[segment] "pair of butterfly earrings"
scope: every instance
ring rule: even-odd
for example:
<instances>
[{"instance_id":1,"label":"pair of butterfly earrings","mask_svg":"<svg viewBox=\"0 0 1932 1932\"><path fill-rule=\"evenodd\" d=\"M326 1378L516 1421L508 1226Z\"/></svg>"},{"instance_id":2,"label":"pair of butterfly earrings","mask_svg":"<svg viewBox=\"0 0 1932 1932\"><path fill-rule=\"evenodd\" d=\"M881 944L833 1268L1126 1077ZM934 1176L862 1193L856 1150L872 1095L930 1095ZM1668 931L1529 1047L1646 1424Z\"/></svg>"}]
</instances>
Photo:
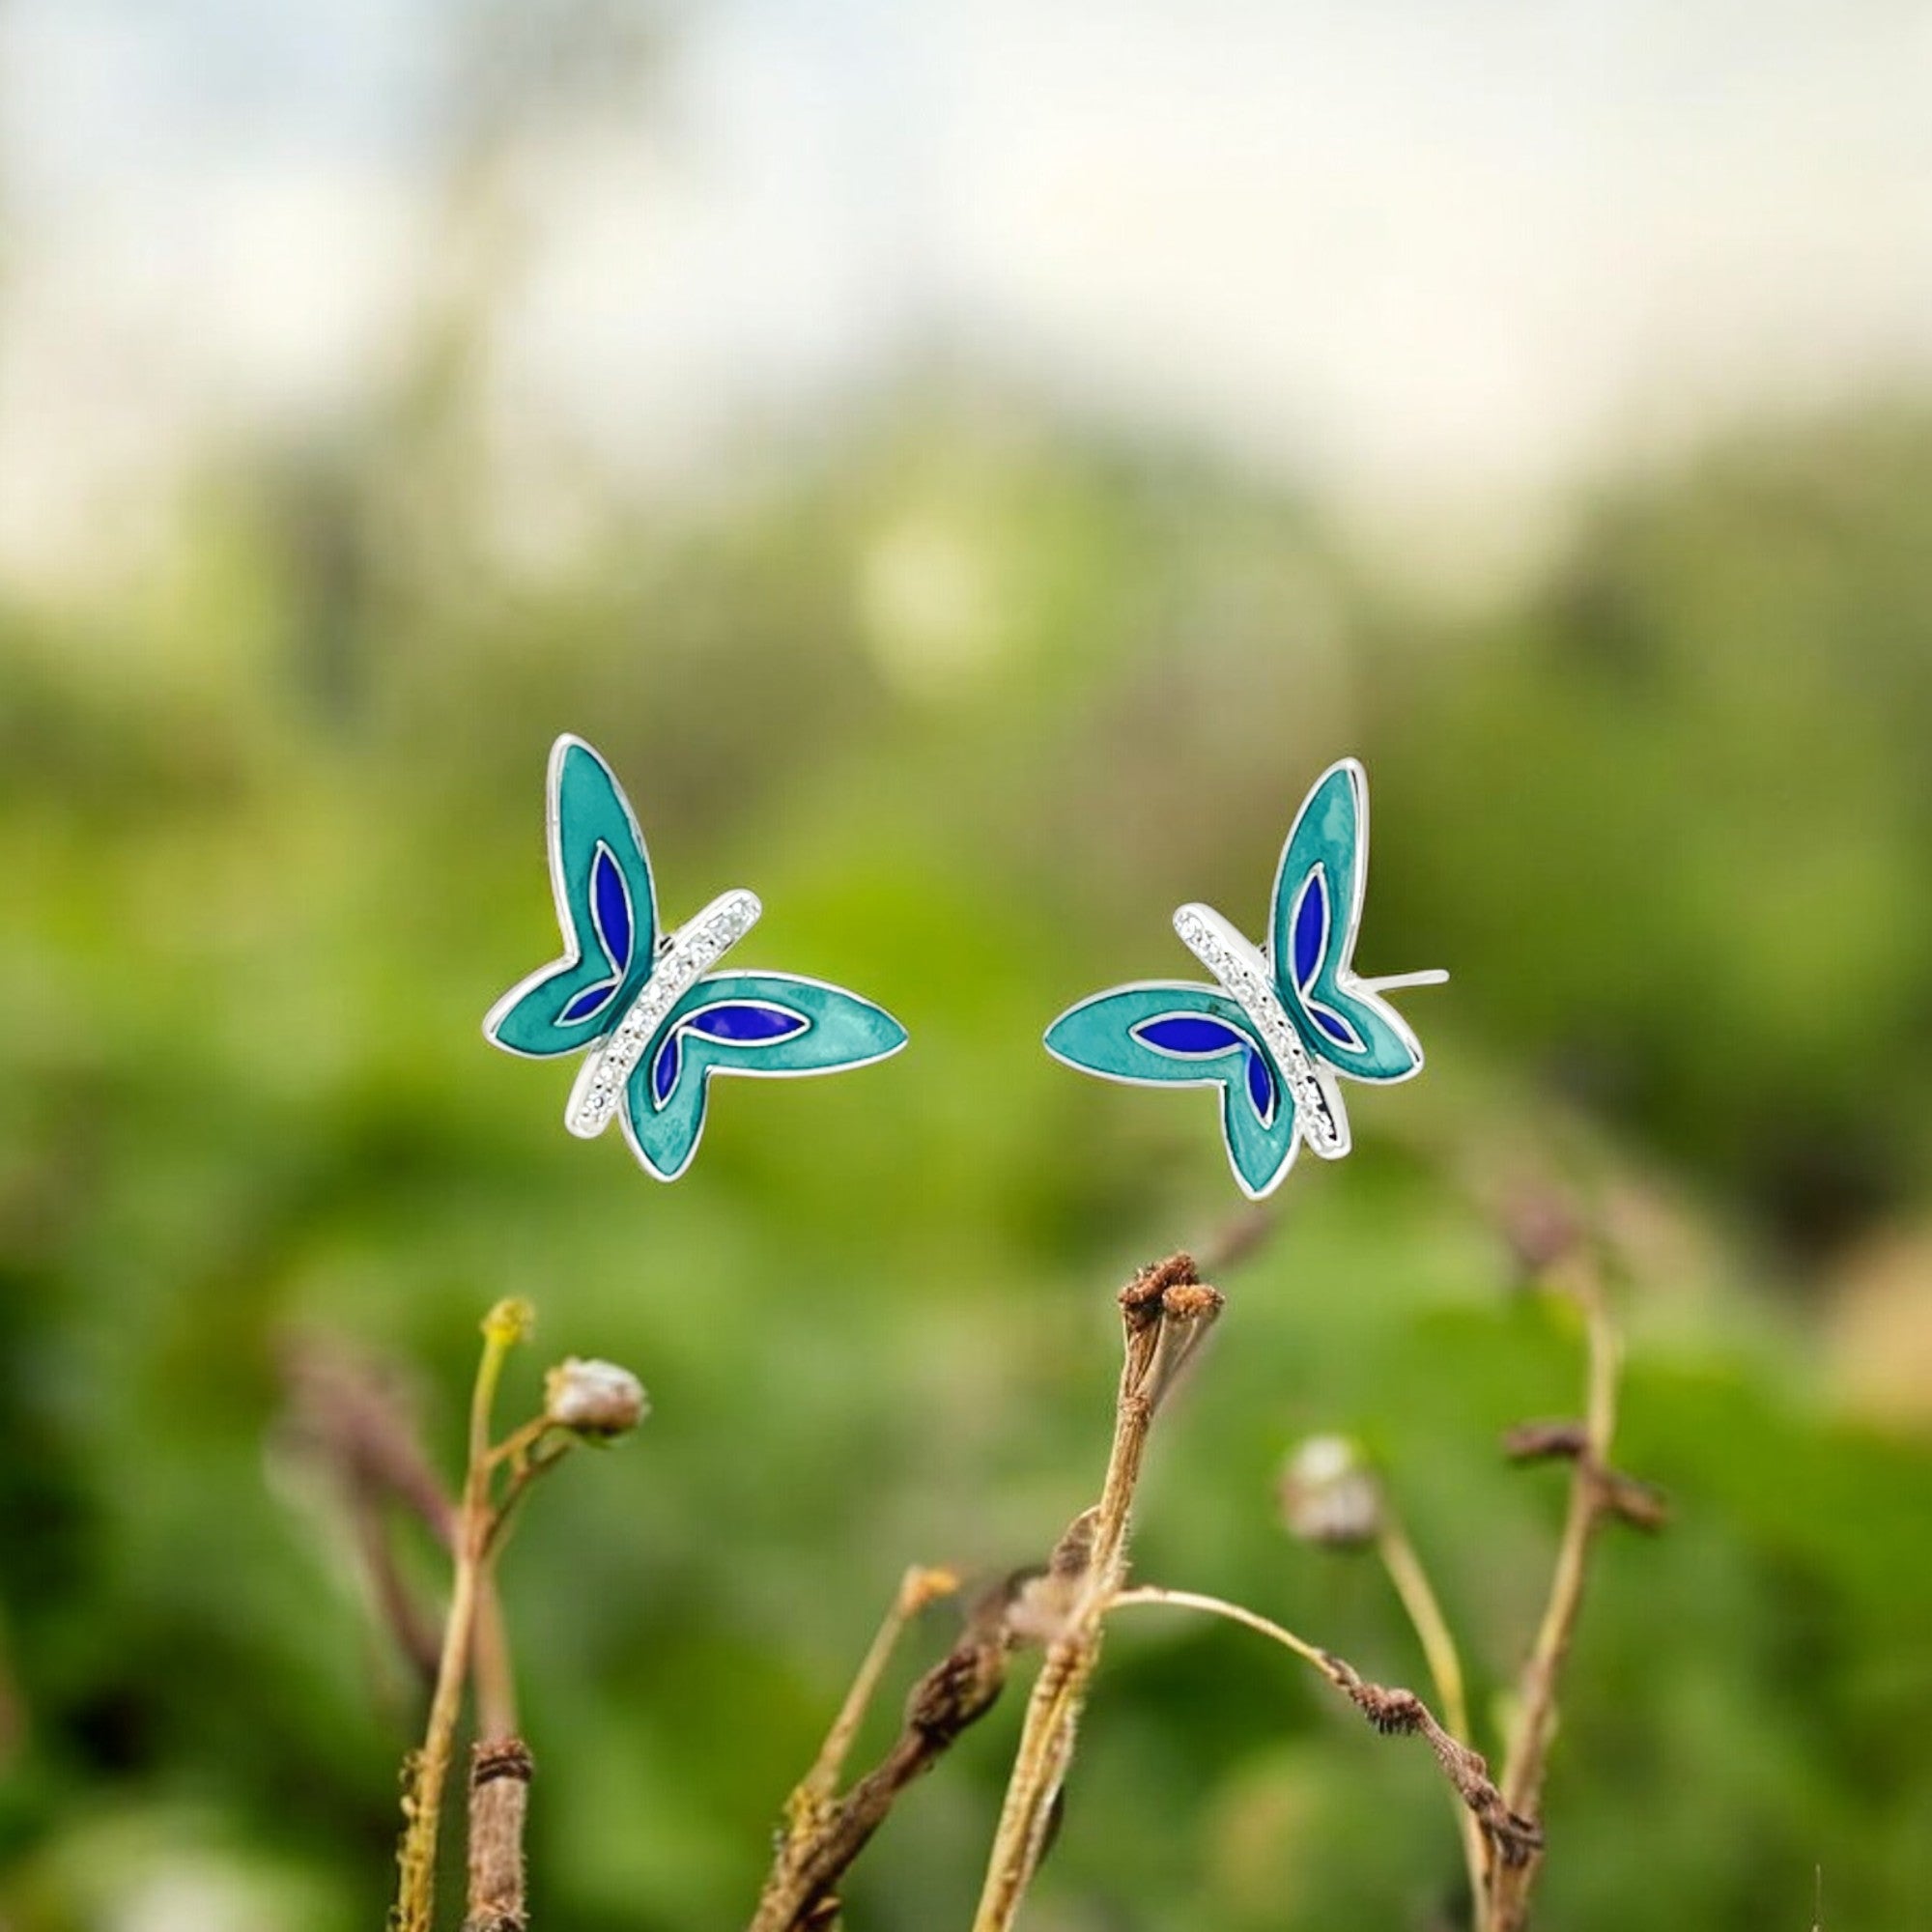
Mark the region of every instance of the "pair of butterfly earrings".
<instances>
[{"instance_id":1,"label":"pair of butterfly earrings","mask_svg":"<svg viewBox=\"0 0 1932 1932\"><path fill-rule=\"evenodd\" d=\"M570 1132L592 1139L615 1118L639 1163L658 1179L674 1180L690 1166L703 1130L708 1084L713 1073L781 1076L842 1070L891 1056L907 1042L907 1031L880 1006L819 980L787 974L707 970L761 917L761 901L747 890L726 892L674 932L661 929L649 859L630 803L601 755L569 734L553 746L548 780L548 839L553 887L567 955L513 986L485 1017L486 1037L511 1053L541 1058L585 1053L565 1112ZM1046 1050L1069 1065L1121 1082L1218 1087L1223 1136L1236 1179L1249 1198L1262 1199L1282 1181L1301 1141L1328 1160L1350 1151L1350 1132L1336 1075L1382 1085L1413 1077L1424 1058L1411 1030L1381 996L1389 989L1442 981L1439 971L1365 980L1350 970L1367 872L1367 781L1359 762L1344 758L1319 778L1294 819L1277 870L1267 938L1259 949L1212 908L1191 903L1175 913L1175 931L1218 982L1145 981L1103 992L1073 1006L1046 1031Z\"/></svg>"}]
</instances>

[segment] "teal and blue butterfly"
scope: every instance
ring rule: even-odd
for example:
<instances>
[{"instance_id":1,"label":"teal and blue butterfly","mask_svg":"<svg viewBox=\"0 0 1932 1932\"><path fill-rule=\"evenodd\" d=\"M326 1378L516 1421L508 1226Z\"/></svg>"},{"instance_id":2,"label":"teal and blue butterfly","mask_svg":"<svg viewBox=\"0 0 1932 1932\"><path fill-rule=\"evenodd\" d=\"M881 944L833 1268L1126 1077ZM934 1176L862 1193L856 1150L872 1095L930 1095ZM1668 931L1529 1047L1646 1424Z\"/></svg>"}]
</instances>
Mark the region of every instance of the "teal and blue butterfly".
<instances>
[{"instance_id":1,"label":"teal and blue butterfly","mask_svg":"<svg viewBox=\"0 0 1932 1932\"><path fill-rule=\"evenodd\" d=\"M552 749L548 786L548 841L554 895L567 953L506 992L484 1019L486 1037L507 1051L537 1059L585 1053L566 1112L566 1125L581 1137L594 1137L616 1117L638 1160L658 1179L673 1180L689 1166L702 1134L709 1080L715 1073L781 1076L836 1071L882 1059L906 1044L906 1030L884 1009L838 987L791 974L705 970L753 924L763 910L754 894L727 892L675 932L661 931L649 857L631 806L604 759L583 740L566 734Z\"/></svg>"},{"instance_id":2,"label":"teal and blue butterfly","mask_svg":"<svg viewBox=\"0 0 1932 1932\"><path fill-rule=\"evenodd\" d=\"M1210 907L1191 903L1175 913L1175 929L1218 983L1141 982L1094 996L1060 1015L1044 1037L1049 1053L1079 1069L1132 1084L1218 1087L1223 1135L1235 1175L1249 1198L1260 1199L1280 1185L1302 1140L1324 1158L1339 1158L1350 1149L1349 1121L1335 1075L1381 1085L1409 1079L1423 1067L1423 1051L1408 1026L1381 995L1391 987L1439 982L1448 976L1432 971L1369 980L1355 977L1351 962L1365 887L1368 845L1366 776L1357 760L1344 758L1319 778L1294 819L1277 869L1267 941L1259 949Z\"/></svg>"}]
</instances>

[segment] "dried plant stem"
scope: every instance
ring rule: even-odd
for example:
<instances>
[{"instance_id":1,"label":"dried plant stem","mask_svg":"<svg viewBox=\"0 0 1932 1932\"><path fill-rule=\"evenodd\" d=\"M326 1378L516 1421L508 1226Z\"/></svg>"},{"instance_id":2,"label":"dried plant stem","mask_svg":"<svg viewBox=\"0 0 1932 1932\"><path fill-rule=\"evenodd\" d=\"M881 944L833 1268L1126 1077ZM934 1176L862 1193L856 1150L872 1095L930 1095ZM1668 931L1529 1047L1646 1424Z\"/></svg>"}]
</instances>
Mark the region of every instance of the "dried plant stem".
<instances>
[{"instance_id":1,"label":"dried plant stem","mask_svg":"<svg viewBox=\"0 0 1932 1932\"><path fill-rule=\"evenodd\" d=\"M872 1702L885 1670L909 1623L923 1607L957 1589L957 1578L950 1572L915 1565L907 1568L813 1764L787 1802L786 1816L791 1830L807 1827L831 1804L857 1733Z\"/></svg>"},{"instance_id":2,"label":"dried plant stem","mask_svg":"<svg viewBox=\"0 0 1932 1932\"><path fill-rule=\"evenodd\" d=\"M1132 1503L1151 1429L1163 1398L1221 1310L1222 1296L1199 1281L1190 1257L1179 1255L1141 1272L1120 1294L1124 1332L1124 1356L1117 1399L1114 1434L1100 1501L1074 1523L1056 1552L1047 1581L1065 1592L1029 1703L975 1920L973 1932L1008 1932L1043 1855L1071 1757L1086 1691L1098 1660L1105 1615L1123 1584Z\"/></svg>"},{"instance_id":3,"label":"dried plant stem","mask_svg":"<svg viewBox=\"0 0 1932 1932\"><path fill-rule=\"evenodd\" d=\"M1505 1788L1531 1804L1539 1798L1548 1751L1555 1728L1557 1683L1580 1608L1590 1543L1605 1512L1602 1473L1606 1466L1614 1432L1619 1348L1595 1273L1579 1277L1576 1289L1586 1317L1589 1391L1584 1452L1575 1460L1569 1500L1549 1596L1521 1682L1520 1713L1505 1762Z\"/></svg>"},{"instance_id":4,"label":"dried plant stem","mask_svg":"<svg viewBox=\"0 0 1932 1932\"><path fill-rule=\"evenodd\" d=\"M477 1736L481 1744L515 1740L519 1729L518 1701L507 1632L494 1574L487 1563L479 1579L472 1647L472 1662Z\"/></svg>"},{"instance_id":5,"label":"dried plant stem","mask_svg":"<svg viewBox=\"0 0 1932 1932\"><path fill-rule=\"evenodd\" d=\"M752 1923L752 1932L823 1932L838 1916L838 1886L906 1787L933 1766L963 1731L991 1708L1004 1685L1008 1645L1003 1603L980 1607L952 1650L919 1681L908 1697L901 1732L880 1763L840 1798L834 1794L852 1742L893 1649L909 1620L925 1602L957 1586L950 1572L909 1570L816 1760L787 1804L784 1829Z\"/></svg>"},{"instance_id":6,"label":"dried plant stem","mask_svg":"<svg viewBox=\"0 0 1932 1932\"><path fill-rule=\"evenodd\" d=\"M1197 1266L1211 1276L1246 1261L1267 1244L1279 1229L1279 1211L1271 1205L1250 1203L1219 1224L1196 1252Z\"/></svg>"},{"instance_id":7,"label":"dried plant stem","mask_svg":"<svg viewBox=\"0 0 1932 1932\"><path fill-rule=\"evenodd\" d=\"M1198 1610L1236 1622L1284 1647L1337 1684L1330 1654L1279 1624L1237 1604L1207 1594L1150 1585L1122 1589L1113 1599L1108 1611L1139 1606L1159 1606Z\"/></svg>"},{"instance_id":8,"label":"dried plant stem","mask_svg":"<svg viewBox=\"0 0 1932 1932\"><path fill-rule=\"evenodd\" d=\"M1460 1654L1426 1570L1399 1519L1389 1510L1377 1541L1378 1553L1419 1641L1450 1732L1464 1740L1473 1735ZM1473 1814L1464 1806L1459 1806L1458 1816L1472 1904L1482 1900L1488 1878L1487 1841Z\"/></svg>"},{"instance_id":9,"label":"dried plant stem","mask_svg":"<svg viewBox=\"0 0 1932 1932\"><path fill-rule=\"evenodd\" d=\"M1485 1758L1436 1719L1424 1702L1407 1690L1387 1688L1366 1680L1347 1661L1240 1605L1201 1593L1144 1586L1118 1592L1109 1609L1148 1605L1193 1609L1226 1618L1269 1638L1308 1663L1350 1699L1383 1735L1418 1734L1426 1740L1483 1840L1495 1847L1499 1863L1516 1867L1533 1856L1543 1843L1539 1828L1507 1805L1502 1793L1489 1777Z\"/></svg>"},{"instance_id":10,"label":"dried plant stem","mask_svg":"<svg viewBox=\"0 0 1932 1932\"><path fill-rule=\"evenodd\" d=\"M527 1747L517 1738L476 1743L469 1771L468 1892L464 1932L527 1932L524 1833L532 1765Z\"/></svg>"},{"instance_id":11,"label":"dried plant stem","mask_svg":"<svg viewBox=\"0 0 1932 1932\"><path fill-rule=\"evenodd\" d=\"M396 1932L432 1932L440 1804L449 1767L465 1681L469 1671L479 1598L484 1594L484 1569L492 1529L490 1420L504 1361L527 1328L528 1311L517 1303L498 1303L483 1323L484 1345L471 1395L467 1470L454 1540L454 1579L423 1744L410 1761L404 1805L406 1824L399 1854L399 1896L392 1923Z\"/></svg>"},{"instance_id":12,"label":"dried plant stem","mask_svg":"<svg viewBox=\"0 0 1932 1932\"><path fill-rule=\"evenodd\" d=\"M434 1684L440 1657L440 1635L432 1618L412 1593L402 1573L381 1498L373 1493L359 1492L351 1495L351 1526L376 1615L392 1636L414 1680L426 1689Z\"/></svg>"},{"instance_id":13,"label":"dried plant stem","mask_svg":"<svg viewBox=\"0 0 1932 1932\"><path fill-rule=\"evenodd\" d=\"M1591 1544L1604 1519L1616 1512L1619 1490L1608 1462L1615 1431L1620 1348L1596 1263L1578 1256L1561 1284L1580 1305L1585 1319L1588 1394L1582 1441L1574 1457L1569 1498L1549 1595L1520 1686L1520 1712L1505 1759L1501 1789L1514 1808L1534 1814L1540 1805L1548 1753L1556 1730L1558 1684L1580 1610ZM1518 1932L1527 1922L1528 1901L1541 1860L1532 1860L1520 1867L1492 1869L1481 1916L1485 1932Z\"/></svg>"},{"instance_id":14,"label":"dried plant stem","mask_svg":"<svg viewBox=\"0 0 1932 1932\"><path fill-rule=\"evenodd\" d=\"M418 1603L397 1560L391 1514L396 1507L418 1519L441 1547L450 1550L455 1541L457 1508L421 1446L414 1420L399 1387L380 1368L322 1338L306 1337L288 1347L284 1371L289 1390L288 1441L320 1467L342 1500L376 1614L426 1691L434 1686L440 1655L440 1627Z\"/></svg>"}]
</instances>

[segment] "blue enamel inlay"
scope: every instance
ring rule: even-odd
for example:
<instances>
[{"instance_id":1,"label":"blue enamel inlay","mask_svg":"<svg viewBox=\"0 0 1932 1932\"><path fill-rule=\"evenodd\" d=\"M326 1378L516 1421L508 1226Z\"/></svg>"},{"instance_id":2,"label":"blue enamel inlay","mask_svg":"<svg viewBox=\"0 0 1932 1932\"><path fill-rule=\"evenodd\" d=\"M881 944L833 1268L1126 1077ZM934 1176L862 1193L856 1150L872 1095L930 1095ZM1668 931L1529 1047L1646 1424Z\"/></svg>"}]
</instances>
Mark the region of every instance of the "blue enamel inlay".
<instances>
[{"instance_id":1,"label":"blue enamel inlay","mask_svg":"<svg viewBox=\"0 0 1932 1932\"><path fill-rule=\"evenodd\" d=\"M1276 1103L1275 1082L1272 1074L1260 1054L1250 1049L1246 1056L1246 1078L1248 1094L1260 1122L1264 1127L1272 1121Z\"/></svg>"},{"instance_id":2,"label":"blue enamel inlay","mask_svg":"<svg viewBox=\"0 0 1932 1932\"><path fill-rule=\"evenodd\" d=\"M1352 1050L1361 1051L1361 1042L1350 1028L1338 1016L1325 1007L1316 1003L1310 1003L1307 1009L1320 1027L1332 1038Z\"/></svg>"},{"instance_id":3,"label":"blue enamel inlay","mask_svg":"<svg viewBox=\"0 0 1932 1932\"><path fill-rule=\"evenodd\" d=\"M772 1006L731 1003L710 1007L693 1015L687 1023L694 1032L721 1041L759 1044L783 1038L804 1029L808 1023L803 1015Z\"/></svg>"},{"instance_id":4,"label":"blue enamel inlay","mask_svg":"<svg viewBox=\"0 0 1932 1932\"><path fill-rule=\"evenodd\" d=\"M1311 873L1295 915L1293 943L1294 980L1297 986L1307 988L1321 961L1322 947L1328 923L1325 879L1320 868Z\"/></svg>"},{"instance_id":5,"label":"blue enamel inlay","mask_svg":"<svg viewBox=\"0 0 1932 1932\"><path fill-rule=\"evenodd\" d=\"M611 980L597 984L577 995L565 1008L560 1017L564 1023L579 1021L590 1017L609 1002L614 992L617 981Z\"/></svg>"},{"instance_id":6,"label":"blue enamel inlay","mask_svg":"<svg viewBox=\"0 0 1932 1932\"><path fill-rule=\"evenodd\" d=\"M617 971L621 975L629 963L632 946L632 924L630 907L620 871L609 849L601 844L597 847L592 869L592 893L595 919L603 941Z\"/></svg>"},{"instance_id":7,"label":"blue enamel inlay","mask_svg":"<svg viewBox=\"0 0 1932 1932\"><path fill-rule=\"evenodd\" d=\"M679 1031L674 1028L659 1048L652 1068L652 1090L656 1100L661 1107L668 1100L677 1081L681 1058Z\"/></svg>"},{"instance_id":8,"label":"blue enamel inlay","mask_svg":"<svg viewBox=\"0 0 1932 1932\"><path fill-rule=\"evenodd\" d=\"M1151 1019L1133 1029L1134 1036L1162 1052L1189 1057L1216 1055L1245 1044L1241 1035L1219 1021L1200 1015L1178 1014Z\"/></svg>"}]
</instances>

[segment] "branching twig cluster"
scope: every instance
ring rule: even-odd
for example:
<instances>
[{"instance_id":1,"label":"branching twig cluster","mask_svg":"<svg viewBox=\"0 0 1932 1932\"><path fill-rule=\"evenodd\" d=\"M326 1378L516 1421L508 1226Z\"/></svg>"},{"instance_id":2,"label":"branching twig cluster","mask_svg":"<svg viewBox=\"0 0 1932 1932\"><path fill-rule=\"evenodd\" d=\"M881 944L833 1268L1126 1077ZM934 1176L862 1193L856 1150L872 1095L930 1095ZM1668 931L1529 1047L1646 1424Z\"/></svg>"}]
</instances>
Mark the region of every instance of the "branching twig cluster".
<instances>
[{"instance_id":1,"label":"branching twig cluster","mask_svg":"<svg viewBox=\"0 0 1932 1932\"><path fill-rule=\"evenodd\" d=\"M1125 1578L1131 1509L1153 1419L1223 1308L1220 1292L1199 1281L1190 1257L1179 1255L1140 1272L1119 1295L1125 1342L1112 1444L1100 1499L1064 1534L1037 1590L1044 1656L1031 1697L976 1917L974 1932L1000 1932L1010 1922L1048 1845L1088 1688L1099 1657L1104 1619Z\"/></svg>"},{"instance_id":2,"label":"branching twig cluster","mask_svg":"<svg viewBox=\"0 0 1932 1932\"><path fill-rule=\"evenodd\" d=\"M453 1547L458 1507L422 1449L416 1422L395 1378L324 1338L304 1336L284 1350L283 1373L288 1394L286 1444L319 1472L341 1506L376 1613L425 1691L434 1681L440 1646L439 1624L409 1587L398 1560L392 1519L398 1513L421 1524L445 1551Z\"/></svg>"},{"instance_id":3,"label":"branching twig cluster","mask_svg":"<svg viewBox=\"0 0 1932 1932\"><path fill-rule=\"evenodd\" d=\"M460 1496L451 1498L421 1447L412 1422L380 1376L341 1353L314 1343L292 1351L288 1364L292 1439L330 1479L348 1511L378 1611L431 1690L424 1741L407 1759L394 1932L432 1932L441 1803L466 1688L474 1690L476 1738L469 1781L469 1884L465 1932L526 1932L524 1826L532 1763L517 1730L515 1692L493 1567L520 1507L536 1482L582 1440L608 1441L637 1426L647 1409L642 1388L628 1372L606 1363L570 1359L549 1372L541 1412L497 1442L491 1433L497 1390L508 1354L528 1333L532 1318L526 1303L504 1300L483 1322L484 1344L470 1401L467 1468ZM439 1638L403 1579L387 1519L397 1504L419 1519L453 1558L453 1584Z\"/></svg>"},{"instance_id":4,"label":"branching twig cluster","mask_svg":"<svg viewBox=\"0 0 1932 1932\"><path fill-rule=\"evenodd\" d=\"M770 1877L750 1932L823 1932L838 1921L839 1884L896 1799L998 1695L1011 1651L1034 1646L1041 1652L974 1924L974 1932L1009 1932L1051 1841L1107 1619L1122 1608L1153 1606L1207 1612L1239 1623L1291 1651L1347 1697L1382 1736L1418 1736L1429 1746L1464 1819L1471 1889L1488 1928L1495 1898L1524 1898L1545 1843L1534 1810L1542 1760L1550 1718L1562 1644L1547 1634L1531 1662L1547 1690L1540 1701L1525 1697L1525 1728L1501 1781L1467 1741L1468 1708L1455 1645L1417 1554L1376 1485L1351 1496L1330 1495L1325 1540L1367 1542L1377 1548L1418 1632L1449 1721L1445 1724L1413 1690L1373 1683L1346 1660L1244 1606L1196 1592L1128 1584L1128 1547L1133 1500L1154 1417L1224 1307L1220 1293L1201 1281L1189 1257L1179 1255L1139 1273L1120 1294L1124 1347L1111 1451L1099 1500L1073 1520L1045 1565L976 1605L959 1644L914 1689L901 1736L877 1767L840 1797L833 1795L850 1739L889 1652L916 1607L940 1594L929 1572L910 1572L812 1771L792 1795ZM1637 1517L1656 1500L1643 1487L1612 1474L1584 1433L1572 1450L1540 1443L1536 1453L1571 1453L1589 1469L1593 1509ZM1573 1623L1581 1569L1559 1563L1563 1609L1546 1630L1566 1633Z\"/></svg>"},{"instance_id":5,"label":"branching twig cluster","mask_svg":"<svg viewBox=\"0 0 1932 1932\"><path fill-rule=\"evenodd\" d=\"M1657 1529L1665 1512L1655 1491L1611 1467L1619 1350L1596 1265L1577 1243L1546 1274L1583 1310L1589 1347L1585 1418L1523 1424L1504 1441L1512 1460L1568 1462L1570 1496L1548 1602L1519 1685L1517 1716L1499 1777L1470 1742L1470 1707L1456 1643L1420 1558L1376 1475L1339 1437L1308 1442L1284 1480L1283 1510L1295 1533L1320 1543L1375 1549L1416 1633L1444 1717L1409 1690L1372 1682L1344 1658L1245 1606L1202 1593L1129 1582L1132 1510L1153 1422L1225 1307L1184 1253L1140 1271L1119 1294L1123 1345L1111 1447L1098 1499L1073 1519L1044 1562L973 1602L956 1643L911 1689L897 1735L873 1766L848 1780L846 1762L895 1650L917 1615L960 1587L950 1571L908 1570L815 1760L787 1802L770 1872L748 1932L827 1932L838 1922L846 1876L898 1801L1001 1696L1014 1652L1040 1651L972 1932L1009 1932L1053 1839L1107 1620L1122 1608L1160 1607L1219 1615L1270 1639L1315 1670L1385 1736L1417 1736L1428 1746L1457 1804L1478 1932L1521 1932L1546 1845L1539 1813L1563 1666L1577 1621L1594 1534L1608 1520ZM496 1389L507 1353L527 1330L527 1309L503 1302L486 1320L461 1495L448 1495L390 1394L342 1359L311 1351L291 1365L299 1439L331 1472L347 1507L377 1606L432 1690L423 1745L408 1759L395 1932L432 1932L439 1815L466 1687L474 1689L477 1733L470 1765L469 1890L464 1932L526 1932L524 1825L532 1765L517 1732L507 1649L494 1589L494 1563L523 1499L577 1440L621 1434L643 1413L642 1390L625 1371L573 1360L551 1373L543 1410L498 1441L490 1433ZM397 1506L420 1520L454 1559L453 1588L440 1636L403 1583L387 1523ZM1218 1247L1226 1255L1250 1248L1266 1227L1253 1221Z\"/></svg>"},{"instance_id":6,"label":"branching twig cluster","mask_svg":"<svg viewBox=\"0 0 1932 1932\"><path fill-rule=\"evenodd\" d=\"M1553 1260L1547 1276L1549 1287L1573 1298L1585 1319L1588 1402L1582 1422L1532 1423L1510 1433L1503 1446L1514 1461L1567 1460L1572 1471L1568 1504L1548 1598L1519 1686L1519 1713L1505 1760L1501 1787L1510 1805L1534 1813L1540 1806L1549 1752L1556 1731L1558 1684L1580 1613L1590 1550L1597 1531L1605 1521L1622 1520L1648 1531L1662 1527L1667 1512L1658 1492L1611 1467L1622 1348L1609 1313L1600 1259L1580 1242ZM1519 1864L1499 1864L1487 1873L1477 1915L1482 1932L1519 1932L1527 1923L1530 1895L1542 1862L1540 1851Z\"/></svg>"},{"instance_id":7,"label":"branching twig cluster","mask_svg":"<svg viewBox=\"0 0 1932 1932\"><path fill-rule=\"evenodd\" d=\"M953 1648L917 1682L907 1699L900 1733L878 1764L840 1794L838 1788L856 1733L898 1638L919 1609L958 1587L951 1573L914 1568L907 1573L814 1765L789 1799L773 1866L752 1922L752 1932L818 1932L836 1922L839 1911L838 1885L904 1790L932 1767L965 1730L990 1709L1004 1688L1010 1642L1008 1592L996 1592L976 1605Z\"/></svg>"}]
</instances>

